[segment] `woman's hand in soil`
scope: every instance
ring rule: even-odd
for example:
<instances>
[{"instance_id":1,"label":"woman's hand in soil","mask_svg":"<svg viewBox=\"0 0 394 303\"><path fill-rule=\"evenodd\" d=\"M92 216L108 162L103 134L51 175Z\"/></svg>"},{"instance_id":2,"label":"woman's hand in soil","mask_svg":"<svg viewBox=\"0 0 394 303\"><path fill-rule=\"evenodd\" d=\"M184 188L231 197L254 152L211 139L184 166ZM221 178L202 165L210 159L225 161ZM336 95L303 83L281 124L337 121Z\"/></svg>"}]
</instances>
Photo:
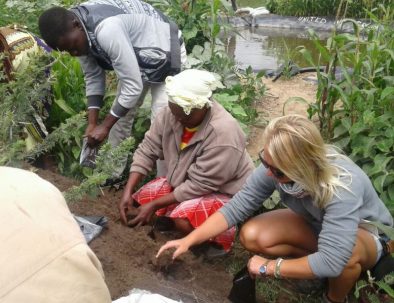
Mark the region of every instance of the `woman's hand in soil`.
<instances>
[{"instance_id":1,"label":"woman's hand in soil","mask_svg":"<svg viewBox=\"0 0 394 303\"><path fill-rule=\"evenodd\" d=\"M155 211L155 208L152 202L140 206L137 210L137 214L136 217L128 222L128 225L134 226L138 226L145 225L150 221Z\"/></svg>"},{"instance_id":2,"label":"woman's hand in soil","mask_svg":"<svg viewBox=\"0 0 394 303\"><path fill-rule=\"evenodd\" d=\"M156 256L156 258L159 258L162 253L166 250L170 249L171 248L176 248L175 252L173 254L172 258L173 260L177 258L180 255L188 251L190 246L187 242L185 238L177 240L175 240L166 242L159 250Z\"/></svg>"}]
</instances>

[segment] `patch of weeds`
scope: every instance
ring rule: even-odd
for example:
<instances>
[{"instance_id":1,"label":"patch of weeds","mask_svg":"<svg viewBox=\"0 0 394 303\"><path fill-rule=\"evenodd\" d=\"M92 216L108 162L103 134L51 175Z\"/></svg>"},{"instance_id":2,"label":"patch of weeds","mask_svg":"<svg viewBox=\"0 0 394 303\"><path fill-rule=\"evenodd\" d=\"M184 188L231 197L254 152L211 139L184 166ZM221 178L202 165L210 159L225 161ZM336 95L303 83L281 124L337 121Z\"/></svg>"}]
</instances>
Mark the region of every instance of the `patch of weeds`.
<instances>
[{"instance_id":1,"label":"patch of weeds","mask_svg":"<svg viewBox=\"0 0 394 303\"><path fill-rule=\"evenodd\" d=\"M280 280L268 277L264 277L266 278L256 280L256 294L258 298L263 298L263 302L271 303L278 302L278 300L282 291L282 289L280 285Z\"/></svg>"}]
</instances>

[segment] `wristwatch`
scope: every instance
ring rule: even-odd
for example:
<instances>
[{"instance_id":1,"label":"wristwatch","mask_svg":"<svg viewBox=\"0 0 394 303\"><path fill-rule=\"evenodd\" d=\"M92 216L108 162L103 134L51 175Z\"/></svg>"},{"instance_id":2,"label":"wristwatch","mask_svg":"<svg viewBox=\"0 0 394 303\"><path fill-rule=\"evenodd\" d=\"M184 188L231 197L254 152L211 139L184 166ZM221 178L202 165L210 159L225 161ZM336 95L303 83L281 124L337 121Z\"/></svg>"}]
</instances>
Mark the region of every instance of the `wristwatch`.
<instances>
[{"instance_id":1,"label":"wristwatch","mask_svg":"<svg viewBox=\"0 0 394 303\"><path fill-rule=\"evenodd\" d=\"M269 261L268 260L265 264L261 265L261 267L259 269L259 274L263 276L267 274L267 266Z\"/></svg>"}]
</instances>

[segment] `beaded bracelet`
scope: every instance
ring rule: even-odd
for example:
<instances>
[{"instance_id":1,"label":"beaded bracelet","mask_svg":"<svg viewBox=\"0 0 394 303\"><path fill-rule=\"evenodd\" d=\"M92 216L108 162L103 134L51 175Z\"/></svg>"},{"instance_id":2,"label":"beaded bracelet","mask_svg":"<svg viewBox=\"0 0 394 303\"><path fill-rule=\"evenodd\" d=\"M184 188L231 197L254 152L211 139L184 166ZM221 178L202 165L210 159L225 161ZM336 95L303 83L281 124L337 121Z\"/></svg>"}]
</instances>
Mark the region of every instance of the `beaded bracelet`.
<instances>
[{"instance_id":1,"label":"beaded bracelet","mask_svg":"<svg viewBox=\"0 0 394 303\"><path fill-rule=\"evenodd\" d=\"M278 258L276 262L274 272L274 276L275 278L280 279L281 277L280 272L280 268L281 264L283 261L283 259L282 258Z\"/></svg>"}]
</instances>

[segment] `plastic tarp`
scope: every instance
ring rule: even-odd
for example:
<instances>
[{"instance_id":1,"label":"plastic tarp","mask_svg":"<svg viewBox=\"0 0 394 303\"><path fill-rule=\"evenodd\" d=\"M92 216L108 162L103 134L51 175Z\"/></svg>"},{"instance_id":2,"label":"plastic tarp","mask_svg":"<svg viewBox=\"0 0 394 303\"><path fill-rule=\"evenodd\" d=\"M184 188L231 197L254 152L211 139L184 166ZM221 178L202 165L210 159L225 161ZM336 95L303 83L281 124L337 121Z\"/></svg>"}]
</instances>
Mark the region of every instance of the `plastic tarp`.
<instances>
[{"instance_id":1,"label":"plastic tarp","mask_svg":"<svg viewBox=\"0 0 394 303\"><path fill-rule=\"evenodd\" d=\"M112 302L115 303L183 303L180 301L175 301L158 294L154 294L148 291L139 289L133 289L132 291L131 289L129 296L123 297L120 298Z\"/></svg>"},{"instance_id":2,"label":"plastic tarp","mask_svg":"<svg viewBox=\"0 0 394 303\"><path fill-rule=\"evenodd\" d=\"M74 215L74 218L77 222L85 238L87 243L88 243L98 236L106 225L108 221L106 217L102 216L78 216Z\"/></svg>"}]
</instances>

